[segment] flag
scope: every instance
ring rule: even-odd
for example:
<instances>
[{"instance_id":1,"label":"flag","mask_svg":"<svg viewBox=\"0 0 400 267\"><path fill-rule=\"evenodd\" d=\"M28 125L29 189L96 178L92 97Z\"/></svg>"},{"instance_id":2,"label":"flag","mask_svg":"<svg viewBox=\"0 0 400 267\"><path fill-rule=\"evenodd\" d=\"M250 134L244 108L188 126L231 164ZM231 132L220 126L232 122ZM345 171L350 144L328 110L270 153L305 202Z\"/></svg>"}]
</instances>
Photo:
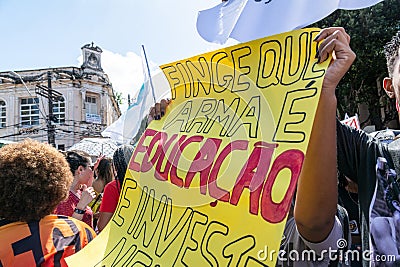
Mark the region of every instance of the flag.
<instances>
[{"instance_id":1,"label":"flag","mask_svg":"<svg viewBox=\"0 0 400 267\"><path fill-rule=\"evenodd\" d=\"M352 127L356 129L361 129L360 124L360 122L357 114L351 117L350 118L346 112L344 120L340 121L343 123Z\"/></svg>"},{"instance_id":2,"label":"flag","mask_svg":"<svg viewBox=\"0 0 400 267\"><path fill-rule=\"evenodd\" d=\"M136 136L141 126L143 119L147 116L150 109L154 104L164 98L170 97L170 88L167 80L162 71L157 67L153 67L151 71L145 59L145 54L143 49L142 59L143 59L144 82L133 101L133 102L123 114L119 118L119 119L105 129L101 134L104 137L108 137L116 141L121 144L127 144Z\"/></svg>"},{"instance_id":3,"label":"flag","mask_svg":"<svg viewBox=\"0 0 400 267\"><path fill-rule=\"evenodd\" d=\"M240 42L244 42L300 28L304 27L320 20L332 13L337 9L345 9L350 10L359 9L371 6L383 0L331 0L327 1L315 0L228 0L210 9L200 11L197 18L197 30L201 37L207 41L222 44L226 42L228 38L232 38Z\"/></svg>"}]
</instances>

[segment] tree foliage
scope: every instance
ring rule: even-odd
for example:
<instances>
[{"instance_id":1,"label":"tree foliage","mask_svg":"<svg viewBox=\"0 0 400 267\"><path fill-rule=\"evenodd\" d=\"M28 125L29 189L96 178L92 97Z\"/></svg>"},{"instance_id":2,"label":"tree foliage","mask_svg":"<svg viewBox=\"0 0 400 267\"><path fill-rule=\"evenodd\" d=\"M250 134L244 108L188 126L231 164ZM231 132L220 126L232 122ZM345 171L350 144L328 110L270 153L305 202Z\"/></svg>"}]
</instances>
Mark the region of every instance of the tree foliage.
<instances>
[{"instance_id":1,"label":"tree foliage","mask_svg":"<svg viewBox=\"0 0 400 267\"><path fill-rule=\"evenodd\" d=\"M123 96L121 92L114 92L114 96L116 100L116 102L120 105L122 105L124 101L124 100Z\"/></svg>"},{"instance_id":2,"label":"tree foliage","mask_svg":"<svg viewBox=\"0 0 400 267\"><path fill-rule=\"evenodd\" d=\"M389 100L382 88L382 79L387 76L386 61L383 52L383 47L400 28L400 0L386 0L372 7L359 10L337 10L328 17L316 23L314 26L322 28L333 26L343 26L351 37L351 47L357 55L357 59L338 87L337 92L339 116L343 117L346 112L350 114L360 113L360 106L366 105L369 112L369 117L365 120L361 122L362 126L374 124L377 130L384 128L387 123L394 120L398 121L394 101Z\"/></svg>"}]
</instances>

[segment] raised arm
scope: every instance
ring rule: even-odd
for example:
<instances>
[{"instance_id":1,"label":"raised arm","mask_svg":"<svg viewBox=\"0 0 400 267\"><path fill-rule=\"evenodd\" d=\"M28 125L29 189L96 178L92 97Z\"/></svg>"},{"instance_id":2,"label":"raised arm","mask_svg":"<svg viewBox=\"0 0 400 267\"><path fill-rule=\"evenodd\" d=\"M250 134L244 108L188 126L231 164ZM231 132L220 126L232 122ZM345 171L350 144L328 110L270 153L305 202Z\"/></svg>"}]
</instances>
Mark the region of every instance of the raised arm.
<instances>
[{"instance_id":1,"label":"raised arm","mask_svg":"<svg viewBox=\"0 0 400 267\"><path fill-rule=\"evenodd\" d=\"M333 58L326 72L319 102L314 122L306 156L301 174L299 178L297 192L294 216L299 233L307 240L313 242L321 242L328 236L332 229L335 222L335 216L337 208L337 181L336 158L336 106L337 102L335 94L336 87L355 59L355 55L349 46L350 38L343 28L326 28L321 31L319 35L315 38L316 43L322 41L319 45L317 56L320 63L328 59L329 54L333 53Z\"/></svg>"}]
</instances>

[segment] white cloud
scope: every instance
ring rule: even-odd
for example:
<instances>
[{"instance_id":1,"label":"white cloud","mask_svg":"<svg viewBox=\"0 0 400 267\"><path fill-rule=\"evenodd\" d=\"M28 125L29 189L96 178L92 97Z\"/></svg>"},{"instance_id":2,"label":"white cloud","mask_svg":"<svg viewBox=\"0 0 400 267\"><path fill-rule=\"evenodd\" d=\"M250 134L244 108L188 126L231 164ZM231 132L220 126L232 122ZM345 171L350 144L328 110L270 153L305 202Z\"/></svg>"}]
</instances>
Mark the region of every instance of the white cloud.
<instances>
[{"instance_id":1,"label":"white cloud","mask_svg":"<svg viewBox=\"0 0 400 267\"><path fill-rule=\"evenodd\" d=\"M127 100L128 98L129 93L132 100L137 92L140 88L143 82L144 77L143 76L142 61L141 57L133 52L129 52L125 55L123 55L111 52L112 51L103 50L102 57L102 67L104 71L109 77L115 91L122 93L122 97L124 98L123 105L120 106L122 112L126 110L128 106Z\"/></svg>"}]
</instances>

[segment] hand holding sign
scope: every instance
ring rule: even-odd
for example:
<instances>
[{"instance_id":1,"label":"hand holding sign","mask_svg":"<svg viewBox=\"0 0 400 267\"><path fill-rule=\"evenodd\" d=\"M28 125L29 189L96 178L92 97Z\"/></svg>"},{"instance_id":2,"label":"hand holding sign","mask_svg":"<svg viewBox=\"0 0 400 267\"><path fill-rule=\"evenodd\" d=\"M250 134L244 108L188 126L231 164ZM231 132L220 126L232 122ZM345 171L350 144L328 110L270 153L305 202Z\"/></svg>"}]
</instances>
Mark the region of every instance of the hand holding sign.
<instances>
[{"instance_id":1,"label":"hand holding sign","mask_svg":"<svg viewBox=\"0 0 400 267\"><path fill-rule=\"evenodd\" d=\"M150 109L148 122L150 123L153 119L158 120L162 118L165 115L167 106L171 103L171 100L169 99L163 99L158 103L157 103Z\"/></svg>"},{"instance_id":2,"label":"hand holding sign","mask_svg":"<svg viewBox=\"0 0 400 267\"><path fill-rule=\"evenodd\" d=\"M329 28L323 29L320 33L315 39L316 42L322 41L319 46L317 56L319 62L322 62L329 58L329 55L332 54L333 59L325 75L324 81L323 83L324 87L336 89L336 87L341 79L348 70L356 57L355 53L351 49L349 45L350 41L350 36L346 33L344 29L340 27L333 27Z\"/></svg>"},{"instance_id":3,"label":"hand holding sign","mask_svg":"<svg viewBox=\"0 0 400 267\"><path fill-rule=\"evenodd\" d=\"M302 173L299 179L294 216L299 233L308 240L316 243L329 237L335 223L335 216L337 208L337 182L336 159L336 103L335 90L338 83L354 61L355 55L349 46L350 38L343 28L328 28L322 30L314 40L320 43L317 54L318 62L322 62L331 61L325 75L317 110L314 120L313 128L306 159L303 166ZM336 240L342 236L340 232Z\"/></svg>"}]
</instances>

